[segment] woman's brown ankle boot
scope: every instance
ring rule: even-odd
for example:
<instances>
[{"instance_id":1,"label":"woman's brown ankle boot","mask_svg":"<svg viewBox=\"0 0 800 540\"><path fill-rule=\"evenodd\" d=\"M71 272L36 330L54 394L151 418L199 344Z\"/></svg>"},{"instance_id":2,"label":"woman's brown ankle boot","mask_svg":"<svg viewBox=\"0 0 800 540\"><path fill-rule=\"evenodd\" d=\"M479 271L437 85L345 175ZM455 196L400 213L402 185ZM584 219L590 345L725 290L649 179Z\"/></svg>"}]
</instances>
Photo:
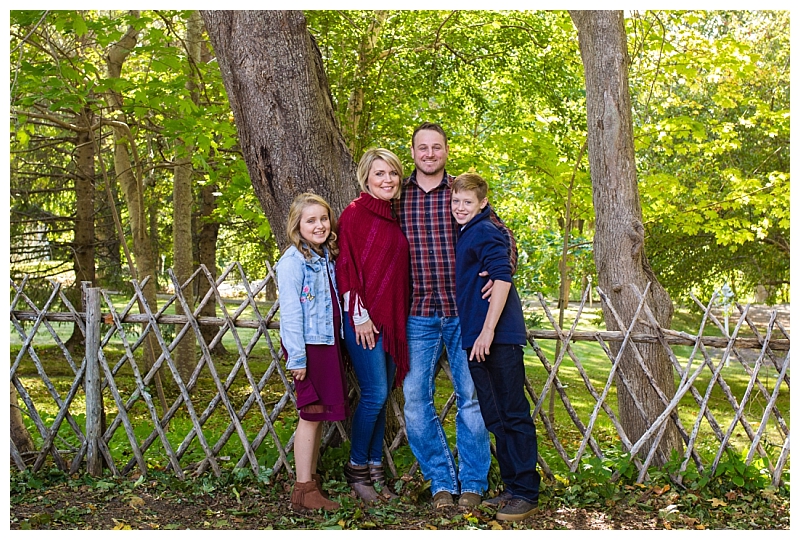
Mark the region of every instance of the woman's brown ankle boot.
<instances>
[{"instance_id":1,"label":"woman's brown ankle boot","mask_svg":"<svg viewBox=\"0 0 800 540\"><path fill-rule=\"evenodd\" d=\"M359 498L367 502L374 502L380 500L378 493L376 492L372 483L368 466L366 465L358 467L351 465L349 462L344 465L344 474L347 481L351 488Z\"/></svg>"},{"instance_id":2,"label":"woman's brown ankle boot","mask_svg":"<svg viewBox=\"0 0 800 540\"><path fill-rule=\"evenodd\" d=\"M316 482L314 480L304 483L296 482L291 495L291 503L293 510L302 512L310 510L324 509L325 510L334 510L340 507L339 503L330 500L324 497L317 487Z\"/></svg>"},{"instance_id":3,"label":"woman's brown ankle boot","mask_svg":"<svg viewBox=\"0 0 800 540\"><path fill-rule=\"evenodd\" d=\"M368 465L371 481L379 486L380 490L380 495L387 500L400 498L390 490L386 483L383 463L380 464L370 464Z\"/></svg>"}]
</instances>

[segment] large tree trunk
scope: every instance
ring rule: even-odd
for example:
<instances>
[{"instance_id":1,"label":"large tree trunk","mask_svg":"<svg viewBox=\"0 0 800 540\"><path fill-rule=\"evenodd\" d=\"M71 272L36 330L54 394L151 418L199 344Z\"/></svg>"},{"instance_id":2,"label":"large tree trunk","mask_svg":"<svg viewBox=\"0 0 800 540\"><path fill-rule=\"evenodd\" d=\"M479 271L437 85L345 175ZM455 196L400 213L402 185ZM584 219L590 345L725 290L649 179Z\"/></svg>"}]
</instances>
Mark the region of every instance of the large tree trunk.
<instances>
[{"instance_id":1,"label":"large tree trunk","mask_svg":"<svg viewBox=\"0 0 800 540\"><path fill-rule=\"evenodd\" d=\"M201 11L211 43L214 49L234 116L241 146L255 192L267 217L279 247L286 248L285 225L290 205L295 196L306 191L313 191L326 199L337 215L358 193L355 177L355 165L337 123L320 53L307 28L301 11Z\"/></svg>"},{"instance_id":2,"label":"large tree trunk","mask_svg":"<svg viewBox=\"0 0 800 540\"><path fill-rule=\"evenodd\" d=\"M585 72L589 159L593 190L593 201L596 215L594 253L599 285L607 294L626 325L630 324L638 304L631 283L643 292L647 283L651 283L647 301L661 327L669 328L673 311L671 299L650 268L644 253L644 239L633 143L631 105L628 84L628 69L629 63L622 11L569 11L578 32L580 50ZM630 394L618 380L618 406L622 424L629 438L635 443L665 408L631 351L631 343L620 361L620 367L632 384L632 390L646 409L646 419L639 413ZM661 390L670 398L675 390L672 368L666 353L660 345L639 345L638 348ZM672 449L681 449L681 438L675 426L671 425L662 439L654 464L659 465ZM608 330L620 330L610 310L604 305L604 316ZM638 323L635 332L654 333L650 327ZM646 455L650 448L645 446L641 455Z\"/></svg>"},{"instance_id":3,"label":"large tree trunk","mask_svg":"<svg viewBox=\"0 0 800 540\"><path fill-rule=\"evenodd\" d=\"M192 156L194 148L179 139L176 149L173 190L173 270L179 284L183 284L190 278L193 271L193 246L192 235L193 179ZM199 93L194 73L196 73L195 67L200 61L202 21L198 12L194 10L187 21L185 43L187 55L187 63L186 70L188 74L187 88L195 105L199 105ZM184 336L176 349L176 361L178 369L184 382L188 381L196 365L195 342L194 332L190 329ZM193 287L189 285L184 291L189 314L194 311ZM185 314L183 307L177 302L175 310L178 315Z\"/></svg>"},{"instance_id":4,"label":"large tree trunk","mask_svg":"<svg viewBox=\"0 0 800 540\"><path fill-rule=\"evenodd\" d=\"M306 28L305 18L300 11L201 11L211 43L214 49L234 116L241 146L251 180L279 247L283 249L288 245L285 230L289 207L295 196L308 190L326 198L337 217L358 193L354 163L337 122L320 52Z\"/></svg>"}]
</instances>

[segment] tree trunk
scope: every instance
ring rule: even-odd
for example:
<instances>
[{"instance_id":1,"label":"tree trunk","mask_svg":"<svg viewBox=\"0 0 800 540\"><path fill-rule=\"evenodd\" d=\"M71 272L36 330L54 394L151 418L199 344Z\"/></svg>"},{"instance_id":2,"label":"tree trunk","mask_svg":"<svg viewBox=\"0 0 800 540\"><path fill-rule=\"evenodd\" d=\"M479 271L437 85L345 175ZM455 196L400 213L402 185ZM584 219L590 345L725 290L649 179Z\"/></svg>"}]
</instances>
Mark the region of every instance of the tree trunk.
<instances>
[{"instance_id":1,"label":"tree trunk","mask_svg":"<svg viewBox=\"0 0 800 540\"><path fill-rule=\"evenodd\" d=\"M307 29L305 19L300 11L201 11L209 37L215 52L236 124L242 151L254 189L272 229L276 241L281 249L288 246L285 229L290 203L299 193L311 191L326 199L337 217L358 193L354 163L337 122L320 52Z\"/></svg>"},{"instance_id":2,"label":"tree trunk","mask_svg":"<svg viewBox=\"0 0 800 540\"><path fill-rule=\"evenodd\" d=\"M156 270L155 259L147 229L148 223L145 209L144 184L139 159L131 159L130 152L136 152L135 142L122 112L122 100L120 95L112 90L105 95L110 108L116 115L113 127L114 137L114 164L115 172L121 186L128 210L135 263L135 268L131 269L134 278L140 281L150 275L150 279L143 289L143 295L152 312L157 312L156 279ZM117 78L121 77L122 67L128 55L135 47L138 37L138 30L131 25L117 43L111 46L106 58L108 78ZM154 336L149 334L144 351L145 364L147 371L154 365L159 347ZM163 406L165 402L161 389L160 379L156 377L157 388Z\"/></svg>"},{"instance_id":3,"label":"tree trunk","mask_svg":"<svg viewBox=\"0 0 800 540\"><path fill-rule=\"evenodd\" d=\"M14 386L13 381L10 384L10 415L9 419L10 427L10 436L19 453L31 452L35 450L35 447L31 437L24 424L18 401L18 394Z\"/></svg>"},{"instance_id":4,"label":"tree trunk","mask_svg":"<svg viewBox=\"0 0 800 540\"><path fill-rule=\"evenodd\" d=\"M287 247L285 227L290 205L295 196L306 191L313 191L327 200L337 215L358 193L353 159L338 126L320 53L307 28L301 11L201 11L217 59L236 123L242 150L254 188L280 248Z\"/></svg>"},{"instance_id":5,"label":"tree trunk","mask_svg":"<svg viewBox=\"0 0 800 540\"><path fill-rule=\"evenodd\" d=\"M81 302L82 295L80 289L82 282L86 281L95 283L94 192L94 167L95 149L92 135L89 131L91 125L90 110L86 107L75 121L77 125L85 128L85 131L79 131L76 135L75 183L76 211L73 248L75 283L71 290L75 302ZM68 349L72 350L83 341L83 336L78 326L74 325L72 334L65 344Z\"/></svg>"},{"instance_id":6,"label":"tree trunk","mask_svg":"<svg viewBox=\"0 0 800 540\"><path fill-rule=\"evenodd\" d=\"M217 255L216 245L221 224L212 217L216 205L217 197L213 194L219 190L219 186L215 184L207 184L201 187L199 202L199 214L196 220L198 248L197 252L198 264L205 265L215 280L218 274L216 261ZM200 311L200 316L209 317L217 317L216 302L213 297ZM205 343L209 344L219 331L216 327L202 326L201 331ZM202 275L198 281L197 298L202 300L210 288L209 283ZM223 355L227 352L221 340L210 352L214 355Z\"/></svg>"},{"instance_id":7,"label":"tree trunk","mask_svg":"<svg viewBox=\"0 0 800 540\"><path fill-rule=\"evenodd\" d=\"M594 253L599 285L606 293L625 324L630 324L638 304L631 283L641 291L651 282L647 302L662 328L669 328L673 311L671 299L650 268L644 253L644 234L635 163L631 106L628 84L628 54L622 11L569 11L578 32L580 50L585 72L589 159L593 190L593 201L596 215ZM646 409L646 419L639 413L630 394L618 380L618 407L622 424L631 441L636 442L663 410L664 406L630 349L630 343L619 364L632 385L632 390ZM661 390L670 398L675 391L672 367L666 353L660 345L640 345L638 348ZM662 439L653 464L660 465L673 449L681 450L681 438L675 426L671 425ZM603 306L607 330L620 330L608 306ZM653 333L652 328L638 323L635 332ZM641 455L646 455L651 448L644 446ZM619 344L611 350L618 351Z\"/></svg>"},{"instance_id":8,"label":"tree trunk","mask_svg":"<svg viewBox=\"0 0 800 540\"><path fill-rule=\"evenodd\" d=\"M98 283L115 284L119 282L121 268L123 263L120 254L120 238L115 229L114 221L108 198L100 195L96 199L95 241L98 266L96 270ZM111 187L111 197L115 199L117 190L115 183ZM104 192L105 186L97 188Z\"/></svg>"},{"instance_id":9,"label":"tree trunk","mask_svg":"<svg viewBox=\"0 0 800 540\"><path fill-rule=\"evenodd\" d=\"M175 150L175 164L173 178L173 271L179 284L185 283L191 276L193 269L192 215L193 199L192 189L193 181L192 155L195 149L179 138ZM187 55L187 67L188 78L186 86L195 105L199 105L199 97L197 85L194 79L195 67L200 61L202 21L198 12L194 10L187 19L185 44ZM183 381L187 383L196 364L196 345L194 332L190 329L181 340L176 349L176 362ZM190 285L183 291L188 307L189 314L194 311L193 287ZM176 315L186 314L180 303L176 303Z\"/></svg>"}]
</instances>

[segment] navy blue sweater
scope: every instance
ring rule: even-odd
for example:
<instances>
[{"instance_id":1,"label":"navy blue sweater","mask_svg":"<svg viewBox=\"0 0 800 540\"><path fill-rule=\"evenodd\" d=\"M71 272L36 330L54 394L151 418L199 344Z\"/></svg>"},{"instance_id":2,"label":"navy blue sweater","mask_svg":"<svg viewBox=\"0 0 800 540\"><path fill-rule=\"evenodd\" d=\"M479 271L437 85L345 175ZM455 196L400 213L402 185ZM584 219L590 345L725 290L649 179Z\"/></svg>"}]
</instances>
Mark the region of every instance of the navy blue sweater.
<instances>
[{"instance_id":1,"label":"navy blue sweater","mask_svg":"<svg viewBox=\"0 0 800 540\"><path fill-rule=\"evenodd\" d=\"M523 312L518 294L513 284L507 237L489 220L488 205L461 229L456 246L456 300L462 332L462 349L470 349L480 334L488 311L489 302L481 297L481 289L489 279L505 281L512 283L507 300L495 330L493 344L515 344L524 345L526 341L526 331ZM489 277L481 277L477 274L487 270Z\"/></svg>"}]
</instances>

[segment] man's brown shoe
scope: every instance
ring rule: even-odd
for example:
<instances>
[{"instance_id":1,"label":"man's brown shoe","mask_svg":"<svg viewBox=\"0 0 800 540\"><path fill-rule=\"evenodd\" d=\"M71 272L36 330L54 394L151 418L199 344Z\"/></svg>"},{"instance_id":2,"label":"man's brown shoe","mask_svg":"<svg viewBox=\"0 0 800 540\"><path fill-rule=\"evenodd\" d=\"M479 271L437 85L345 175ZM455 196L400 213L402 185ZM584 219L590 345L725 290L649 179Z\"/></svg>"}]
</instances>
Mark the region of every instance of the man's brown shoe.
<instances>
[{"instance_id":1,"label":"man's brown shoe","mask_svg":"<svg viewBox=\"0 0 800 540\"><path fill-rule=\"evenodd\" d=\"M434 496L432 501L432 505L435 510L441 509L447 507L453 506L453 495L446 491L438 491Z\"/></svg>"},{"instance_id":2,"label":"man's brown shoe","mask_svg":"<svg viewBox=\"0 0 800 540\"><path fill-rule=\"evenodd\" d=\"M481 497L477 493L469 492L465 492L461 494L458 500L458 506L472 508L470 507L475 507L481 504Z\"/></svg>"},{"instance_id":3,"label":"man's brown shoe","mask_svg":"<svg viewBox=\"0 0 800 540\"><path fill-rule=\"evenodd\" d=\"M537 510L537 506L535 503L531 503L522 499L512 498L497 512L495 519L507 521L520 521L534 514Z\"/></svg>"}]
</instances>

